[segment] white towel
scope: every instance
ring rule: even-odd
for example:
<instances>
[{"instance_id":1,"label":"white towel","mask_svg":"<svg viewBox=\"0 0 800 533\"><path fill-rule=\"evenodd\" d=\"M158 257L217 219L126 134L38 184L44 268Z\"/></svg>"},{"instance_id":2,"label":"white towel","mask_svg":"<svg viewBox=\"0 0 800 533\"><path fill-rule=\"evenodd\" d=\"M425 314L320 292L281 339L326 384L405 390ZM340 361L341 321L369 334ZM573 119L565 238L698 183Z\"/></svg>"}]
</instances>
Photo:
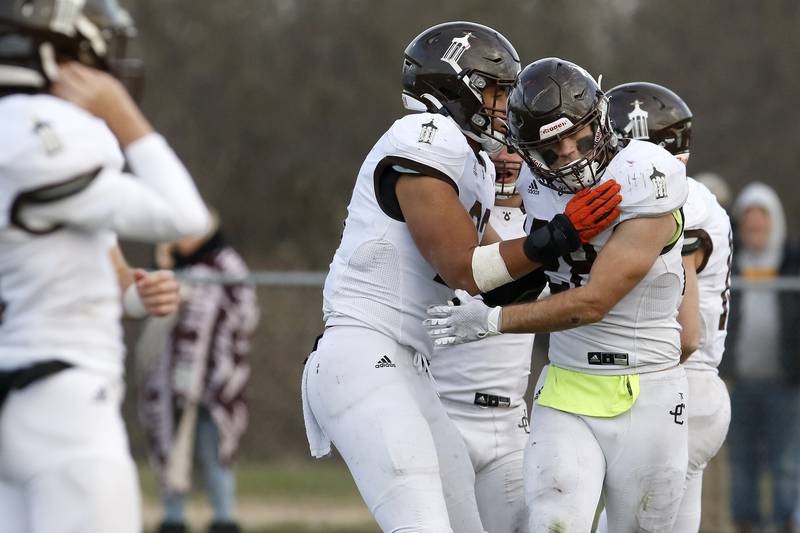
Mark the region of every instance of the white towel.
<instances>
[{"instance_id":1,"label":"white towel","mask_svg":"<svg viewBox=\"0 0 800 533\"><path fill-rule=\"evenodd\" d=\"M319 459L330 455L331 451L331 442L327 435L320 426L310 407L308 400L307 382L309 369L316 367L314 361L316 352L312 352L306 361L303 373L301 387L302 404L305 428L311 455L315 458Z\"/></svg>"}]
</instances>

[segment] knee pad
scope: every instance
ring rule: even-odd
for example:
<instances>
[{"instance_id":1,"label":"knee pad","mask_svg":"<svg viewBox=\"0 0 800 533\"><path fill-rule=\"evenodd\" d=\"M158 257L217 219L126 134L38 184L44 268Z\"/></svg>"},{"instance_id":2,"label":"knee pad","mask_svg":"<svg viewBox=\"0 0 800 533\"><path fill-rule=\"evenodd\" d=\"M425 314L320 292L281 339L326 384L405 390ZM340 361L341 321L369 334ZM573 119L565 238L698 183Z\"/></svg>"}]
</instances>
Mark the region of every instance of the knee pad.
<instances>
[{"instance_id":1,"label":"knee pad","mask_svg":"<svg viewBox=\"0 0 800 533\"><path fill-rule=\"evenodd\" d=\"M639 491L636 512L636 522L640 531L650 533L670 532L677 515L685 486L685 472L679 469L666 467L657 468L653 467L639 475Z\"/></svg>"}]
</instances>

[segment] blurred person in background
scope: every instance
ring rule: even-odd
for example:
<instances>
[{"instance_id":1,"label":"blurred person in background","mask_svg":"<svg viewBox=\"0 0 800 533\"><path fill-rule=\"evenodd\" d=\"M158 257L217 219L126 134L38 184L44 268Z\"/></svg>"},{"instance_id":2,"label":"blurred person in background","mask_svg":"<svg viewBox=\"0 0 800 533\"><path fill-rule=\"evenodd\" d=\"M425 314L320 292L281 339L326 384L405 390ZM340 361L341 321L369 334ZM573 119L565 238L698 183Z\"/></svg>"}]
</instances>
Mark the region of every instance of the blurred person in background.
<instances>
[{"instance_id":1,"label":"blurred person in background","mask_svg":"<svg viewBox=\"0 0 800 533\"><path fill-rule=\"evenodd\" d=\"M244 282L225 284L210 282L211 277L224 277L234 281L244 279L250 273L243 260L224 238L215 215L212 227L206 234L156 246L156 260L159 267L176 269L180 276L210 279L201 283L181 282L181 300L178 313L172 318L151 320L147 323L137 346L137 361L143 374L139 400L141 422L146 432L150 461L160 480L164 515L159 533L178 533L187 531L185 523L185 505L190 478L176 485L166 473L169 461L174 459L176 432L187 415L190 402L197 409L188 456L183 458L191 465L195 458L201 467L213 512L213 521L209 528L209 533L234 533L241 531L235 521L235 478L230 464L249 421L244 392L251 372L247 357L259 315L255 287Z\"/></svg>"},{"instance_id":2,"label":"blurred person in background","mask_svg":"<svg viewBox=\"0 0 800 533\"><path fill-rule=\"evenodd\" d=\"M737 293L731 310L726 357L720 370L731 382L732 418L729 438L731 469L731 512L739 532L761 531L769 521L760 515L761 475L763 466L769 470L772 487L772 519L784 531L789 531L791 513L796 501L797 485L797 430L800 395L800 359L797 352L800 345L800 304L796 293L765 290L745 290ZM733 273L749 281L774 279L779 276L797 276L800 272L800 250L787 239L785 215L780 200L772 188L762 183L751 183L740 193L733 207L733 216L737 224L736 243L734 247Z\"/></svg>"},{"instance_id":3,"label":"blurred person in background","mask_svg":"<svg viewBox=\"0 0 800 533\"><path fill-rule=\"evenodd\" d=\"M0 319L0 517L3 533L137 533L142 529L137 477L120 411L123 390L124 350L119 319L122 313L120 281L110 252L119 237L149 242L178 239L205 230L209 216L189 174L162 137L155 132L119 79L119 49L111 47L112 36L124 39L134 33L131 18L114 2L42 0L35 2L0 2ZM146 308L146 293L135 294ZM126 158L132 172L122 171Z\"/></svg>"}]
</instances>

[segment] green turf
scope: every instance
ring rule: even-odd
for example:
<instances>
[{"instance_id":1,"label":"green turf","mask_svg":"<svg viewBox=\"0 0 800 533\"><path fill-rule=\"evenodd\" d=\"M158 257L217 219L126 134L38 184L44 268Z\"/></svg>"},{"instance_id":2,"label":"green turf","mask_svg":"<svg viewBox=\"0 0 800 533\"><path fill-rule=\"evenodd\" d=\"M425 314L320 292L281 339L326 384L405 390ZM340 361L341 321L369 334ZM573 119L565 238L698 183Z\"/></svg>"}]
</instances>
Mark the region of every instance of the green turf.
<instances>
[{"instance_id":1,"label":"green turf","mask_svg":"<svg viewBox=\"0 0 800 533\"><path fill-rule=\"evenodd\" d=\"M342 501L359 501L360 497L353 481L346 467L340 461L328 460L329 461L278 464L262 463L243 463L236 466L237 492L241 498L276 499L290 499L298 497ZM158 499L156 481L150 469L143 465L140 469L140 477L144 498Z\"/></svg>"},{"instance_id":2,"label":"green turf","mask_svg":"<svg viewBox=\"0 0 800 533\"><path fill-rule=\"evenodd\" d=\"M243 533L345 533L381 533L377 526L371 525L362 526L356 525L343 527L343 526L336 527L328 526L311 526L303 524L289 523L275 525L271 527L254 529L252 528L243 528ZM190 530L190 533L205 533L202 529L200 530ZM156 533L156 530L145 530L145 533Z\"/></svg>"},{"instance_id":3,"label":"green turf","mask_svg":"<svg viewBox=\"0 0 800 533\"><path fill-rule=\"evenodd\" d=\"M279 464L259 463L242 463L236 466L237 492L239 501L261 501L290 506L301 502L306 505L317 504L322 508L341 505L346 507L363 505L357 490L347 469L340 461L328 460L328 461ZM267 527L246 529L244 533L307 533L316 532L337 533L378 533L378 527L374 523L330 526L319 524L319 516L312 520L317 524L288 523L278 524ZM150 469L145 465L140 465L140 477L144 500L156 506L158 499L158 490L156 481ZM204 496L198 490L192 496L192 500L203 500Z\"/></svg>"}]
</instances>

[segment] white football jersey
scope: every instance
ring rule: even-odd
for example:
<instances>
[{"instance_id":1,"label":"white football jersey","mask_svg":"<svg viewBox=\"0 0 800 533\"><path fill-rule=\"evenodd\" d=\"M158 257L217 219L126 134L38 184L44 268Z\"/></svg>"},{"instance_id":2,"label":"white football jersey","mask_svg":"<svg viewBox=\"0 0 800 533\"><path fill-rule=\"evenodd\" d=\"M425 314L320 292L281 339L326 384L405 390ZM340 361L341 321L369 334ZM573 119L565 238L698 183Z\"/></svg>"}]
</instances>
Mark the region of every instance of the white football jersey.
<instances>
[{"instance_id":1,"label":"white football jersey","mask_svg":"<svg viewBox=\"0 0 800 533\"><path fill-rule=\"evenodd\" d=\"M689 177L689 196L683 209L685 216L685 239L699 239L700 247L706 251L706 260L698 268L698 280L700 319L700 339L698 348L685 363L685 367L703 370L711 369L716 370L720 363L724 352L730 301L730 270L732 254L732 234L730 221L727 214L707 187Z\"/></svg>"},{"instance_id":2,"label":"white football jersey","mask_svg":"<svg viewBox=\"0 0 800 533\"><path fill-rule=\"evenodd\" d=\"M164 237L171 239L205 231L208 215L188 174L160 136L150 134L131 144L127 151L132 168L144 169L136 180L122 173L124 160L116 139L103 122L75 106L50 95L17 95L0 98L0 313L0 369L14 369L47 359L57 359L106 374L121 375L123 354L119 284L109 254L117 235L156 241ZM159 164L164 173L153 172Z\"/></svg>"},{"instance_id":3,"label":"white football jersey","mask_svg":"<svg viewBox=\"0 0 800 533\"><path fill-rule=\"evenodd\" d=\"M436 383L436 388L442 398L469 404L514 407L523 403L529 377L534 338L534 334L507 334L486 338L476 342L435 348L430 367ZM491 225L504 241L526 236L524 225L526 216L523 208L493 206L490 218Z\"/></svg>"},{"instance_id":4,"label":"white football jersey","mask_svg":"<svg viewBox=\"0 0 800 533\"><path fill-rule=\"evenodd\" d=\"M416 173L439 178L452 185L465 209L474 218L479 240L489 219L494 199L494 166L484 151L477 156L454 121L442 115L423 113L408 115L396 121L374 146L363 163L356 180L340 245L333 258L323 291L323 315L327 325L359 325L376 330L425 355L432 354L432 342L422 325L428 305L438 304L452 297L452 292L420 253L404 221L394 191L394 185L399 175Z\"/></svg>"},{"instance_id":5,"label":"white football jersey","mask_svg":"<svg viewBox=\"0 0 800 533\"><path fill-rule=\"evenodd\" d=\"M670 367L678 363L680 354L680 327L676 317L683 289L683 274L681 258L682 238L661 254L645 277L599 322L550 334L549 361L560 367L593 374L620 374L648 372ZM612 236L615 226L629 219L660 216L678 210L686 200L688 189L684 165L662 148L648 142L632 140L617 153L603 173L601 183L613 178L621 185L621 213L616 222L567 259L559 257L558 264L544 265L552 294L587 283L593 261L604 245ZM517 183L528 215L527 228L545 223L564 210L572 195L561 194L539 183L526 164Z\"/></svg>"}]
</instances>

